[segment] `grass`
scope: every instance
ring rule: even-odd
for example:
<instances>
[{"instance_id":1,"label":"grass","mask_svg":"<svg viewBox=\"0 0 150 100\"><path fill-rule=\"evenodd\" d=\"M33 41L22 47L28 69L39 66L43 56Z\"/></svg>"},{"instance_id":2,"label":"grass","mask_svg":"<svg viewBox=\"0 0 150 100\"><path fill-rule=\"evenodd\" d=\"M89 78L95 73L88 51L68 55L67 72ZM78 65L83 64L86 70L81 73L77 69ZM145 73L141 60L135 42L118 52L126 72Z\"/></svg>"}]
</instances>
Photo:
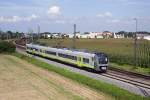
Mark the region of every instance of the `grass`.
<instances>
[{"instance_id":1,"label":"grass","mask_svg":"<svg viewBox=\"0 0 150 100\"><path fill-rule=\"evenodd\" d=\"M1 65L0 69L1 77L0 75L1 86L4 86L0 88L1 93L4 94L0 96L0 98L6 99L7 98L13 98L14 100L19 100L23 97L27 99L27 98L31 100L35 97L41 95L41 98L37 98L43 100L42 98L43 96L51 100L55 100L58 98L60 98L62 100L67 100L65 99L72 100L83 100L84 96L79 95L70 89L69 88L71 87L65 88L65 85L68 83L75 87L80 87L84 85L77 84L76 86L76 83L70 80L68 81L64 84L60 85L62 81L67 80L69 80L68 79L61 76L53 72L54 73L48 73L48 75L44 75L39 72L43 72L41 71L48 72L46 71L45 71L40 68L41 69L36 68L36 66L25 61L21 59L14 56L9 55L5 54L0 54L0 61ZM97 91L94 91L95 94L96 92L98 96L100 96ZM19 94L16 94L17 93L23 93L23 95ZM110 96L110 99L108 97L108 100L111 100L112 100ZM57 77L59 80L60 81L56 81ZM105 94L104 95L106 98L107 99L108 95L105 96ZM29 95L32 95L32 97L27 96ZM29 92L31 91L36 91L34 92ZM17 95L12 95L10 94L15 94ZM87 89L88 89L88 87L84 88ZM55 79L52 79L53 77ZM3 91L5 91L5 92L1 92ZM51 76L52 78L50 78ZM60 96L62 97L59 97ZM16 96L16 99L15 98Z\"/></svg>"},{"instance_id":2,"label":"grass","mask_svg":"<svg viewBox=\"0 0 150 100\"><path fill-rule=\"evenodd\" d=\"M39 60L32 58L29 57L21 54L16 53L14 54L13 55L18 57L29 62L30 63L31 63L37 66L48 70L51 71L55 72L63 76L78 82L79 83L86 85L97 90L98 91L103 92L113 97L117 100L150 100L150 98L143 97L138 95L136 95L125 90L119 88L113 85L108 84L94 79L87 77L83 75L78 74L65 69L56 67L48 64Z\"/></svg>"},{"instance_id":3,"label":"grass","mask_svg":"<svg viewBox=\"0 0 150 100\"><path fill-rule=\"evenodd\" d=\"M118 53L122 54L122 51L124 55L128 55L126 54L130 55L134 53L132 53L133 51L133 47L132 49L133 44L133 40L129 39L77 39L76 42L76 48L81 49L87 49L91 51L95 51L94 50L108 53L109 54L118 54ZM60 46L71 48L72 46L73 41L70 39L42 39L40 40L39 41L39 42L53 47L57 45L62 45Z\"/></svg>"}]
</instances>

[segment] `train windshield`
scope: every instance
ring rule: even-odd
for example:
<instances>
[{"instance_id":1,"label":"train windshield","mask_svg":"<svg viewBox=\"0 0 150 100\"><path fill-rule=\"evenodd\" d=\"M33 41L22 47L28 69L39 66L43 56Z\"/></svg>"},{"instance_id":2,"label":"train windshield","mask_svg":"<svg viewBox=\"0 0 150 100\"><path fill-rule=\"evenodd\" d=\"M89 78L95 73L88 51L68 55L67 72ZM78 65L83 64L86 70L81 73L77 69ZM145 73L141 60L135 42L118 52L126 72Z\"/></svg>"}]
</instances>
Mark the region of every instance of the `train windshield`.
<instances>
[{"instance_id":1,"label":"train windshield","mask_svg":"<svg viewBox=\"0 0 150 100\"><path fill-rule=\"evenodd\" d=\"M98 59L98 63L101 64L107 64L108 63L108 59L107 55L103 53L98 53L100 54L97 54Z\"/></svg>"},{"instance_id":2,"label":"train windshield","mask_svg":"<svg viewBox=\"0 0 150 100\"><path fill-rule=\"evenodd\" d=\"M108 58L106 57L101 57L97 60L99 60L99 64L107 64L108 62Z\"/></svg>"}]
</instances>

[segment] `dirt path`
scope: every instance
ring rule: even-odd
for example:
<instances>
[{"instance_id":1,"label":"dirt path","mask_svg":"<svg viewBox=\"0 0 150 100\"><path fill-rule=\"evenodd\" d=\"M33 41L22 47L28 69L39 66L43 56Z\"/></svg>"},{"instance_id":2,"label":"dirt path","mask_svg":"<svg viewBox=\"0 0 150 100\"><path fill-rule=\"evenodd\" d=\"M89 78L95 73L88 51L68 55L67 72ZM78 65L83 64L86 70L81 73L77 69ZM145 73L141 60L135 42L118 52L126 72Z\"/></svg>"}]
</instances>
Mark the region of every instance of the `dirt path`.
<instances>
[{"instance_id":1,"label":"dirt path","mask_svg":"<svg viewBox=\"0 0 150 100\"><path fill-rule=\"evenodd\" d=\"M96 91L83 85L77 83L71 80L57 74L53 72L50 72L35 66L24 61L20 59L13 56L7 55L0 55L0 100L83 100L111 100L112 98L107 95Z\"/></svg>"}]
</instances>

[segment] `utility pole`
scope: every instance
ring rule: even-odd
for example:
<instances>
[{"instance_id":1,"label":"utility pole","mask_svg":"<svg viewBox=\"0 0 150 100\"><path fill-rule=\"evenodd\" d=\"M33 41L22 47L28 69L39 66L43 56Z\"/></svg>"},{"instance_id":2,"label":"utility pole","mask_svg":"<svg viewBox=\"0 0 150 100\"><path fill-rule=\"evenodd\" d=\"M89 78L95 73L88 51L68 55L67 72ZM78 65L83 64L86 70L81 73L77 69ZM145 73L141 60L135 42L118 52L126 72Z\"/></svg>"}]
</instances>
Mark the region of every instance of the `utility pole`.
<instances>
[{"instance_id":1,"label":"utility pole","mask_svg":"<svg viewBox=\"0 0 150 100\"><path fill-rule=\"evenodd\" d=\"M74 24L74 31L73 44L73 49L76 49L76 24Z\"/></svg>"},{"instance_id":2,"label":"utility pole","mask_svg":"<svg viewBox=\"0 0 150 100\"><path fill-rule=\"evenodd\" d=\"M134 35L134 64L136 68L137 64L137 26L138 22L137 18L134 18L134 19L136 23L135 27L136 29L136 31Z\"/></svg>"},{"instance_id":3,"label":"utility pole","mask_svg":"<svg viewBox=\"0 0 150 100\"><path fill-rule=\"evenodd\" d=\"M38 25L38 40L40 37L40 25Z\"/></svg>"},{"instance_id":4,"label":"utility pole","mask_svg":"<svg viewBox=\"0 0 150 100\"><path fill-rule=\"evenodd\" d=\"M9 39L9 35L7 31L6 35L7 33L7 41Z\"/></svg>"},{"instance_id":5,"label":"utility pole","mask_svg":"<svg viewBox=\"0 0 150 100\"><path fill-rule=\"evenodd\" d=\"M33 43L33 31L30 27L29 30L29 34L31 39L31 43Z\"/></svg>"},{"instance_id":6,"label":"utility pole","mask_svg":"<svg viewBox=\"0 0 150 100\"><path fill-rule=\"evenodd\" d=\"M33 34L33 30L31 29L32 40L32 44L34 40Z\"/></svg>"},{"instance_id":7,"label":"utility pole","mask_svg":"<svg viewBox=\"0 0 150 100\"><path fill-rule=\"evenodd\" d=\"M0 27L0 38L2 41L2 32Z\"/></svg>"}]
</instances>

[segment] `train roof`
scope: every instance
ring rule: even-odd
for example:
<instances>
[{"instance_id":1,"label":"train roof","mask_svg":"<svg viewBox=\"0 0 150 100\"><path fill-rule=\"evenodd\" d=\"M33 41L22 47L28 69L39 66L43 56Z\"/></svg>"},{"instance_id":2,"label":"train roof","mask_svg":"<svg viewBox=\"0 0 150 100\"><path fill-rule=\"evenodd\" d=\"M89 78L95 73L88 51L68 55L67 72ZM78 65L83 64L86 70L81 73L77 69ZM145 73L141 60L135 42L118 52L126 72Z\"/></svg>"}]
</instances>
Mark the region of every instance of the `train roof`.
<instances>
[{"instance_id":1,"label":"train roof","mask_svg":"<svg viewBox=\"0 0 150 100\"><path fill-rule=\"evenodd\" d=\"M60 53L71 54L77 55L85 57L93 57L97 54L93 52L88 52L85 50L78 50L74 49L62 48L54 48L46 46L42 46L35 44L26 44L27 46L39 49L43 48L42 49L56 52Z\"/></svg>"}]
</instances>

